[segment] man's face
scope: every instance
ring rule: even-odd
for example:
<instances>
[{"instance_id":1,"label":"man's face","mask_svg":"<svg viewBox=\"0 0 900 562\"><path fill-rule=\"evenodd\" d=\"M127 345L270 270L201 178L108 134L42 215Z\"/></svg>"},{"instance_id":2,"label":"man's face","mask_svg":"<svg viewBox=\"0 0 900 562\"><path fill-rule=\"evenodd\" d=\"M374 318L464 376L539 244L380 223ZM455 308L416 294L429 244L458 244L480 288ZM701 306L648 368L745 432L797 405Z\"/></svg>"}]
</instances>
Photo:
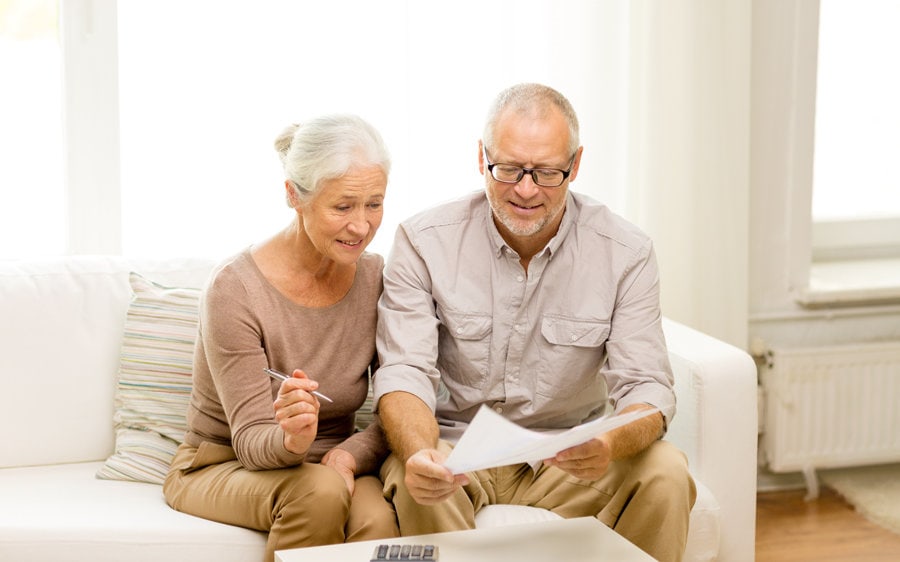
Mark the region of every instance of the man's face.
<instances>
[{"instance_id":1,"label":"man's face","mask_svg":"<svg viewBox=\"0 0 900 562\"><path fill-rule=\"evenodd\" d=\"M491 164L510 164L526 168L548 168L567 170L572 166L570 176L558 187L543 187L535 184L531 175L526 173L519 182L512 184L500 182L494 179L488 171L483 152L480 153L480 168L486 179L486 191L498 229L506 241L513 247L538 243L541 247L556 233L564 211L568 185L576 177L581 154L580 147L575 157L569 152L569 129L563 116L555 107L542 113L522 113L508 110L501 115L494 130L494 146L484 147Z\"/></svg>"}]
</instances>

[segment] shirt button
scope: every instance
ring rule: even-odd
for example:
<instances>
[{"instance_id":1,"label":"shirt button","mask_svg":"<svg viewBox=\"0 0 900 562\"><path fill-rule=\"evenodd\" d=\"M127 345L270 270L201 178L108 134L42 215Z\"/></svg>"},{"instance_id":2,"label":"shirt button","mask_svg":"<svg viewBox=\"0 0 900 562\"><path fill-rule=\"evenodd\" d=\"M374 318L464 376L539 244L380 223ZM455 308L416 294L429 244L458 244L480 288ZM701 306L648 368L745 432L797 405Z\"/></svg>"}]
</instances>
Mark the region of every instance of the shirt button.
<instances>
[{"instance_id":1,"label":"shirt button","mask_svg":"<svg viewBox=\"0 0 900 562\"><path fill-rule=\"evenodd\" d=\"M498 406L500 405L496 406L495 405L494 410L498 413L502 413L503 409L502 406Z\"/></svg>"},{"instance_id":2,"label":"shirt button","mask_svg":"<svg viewBox=\"0 0 900 562\"><path fill-rule=\"evenodd\" d=\"M577 336L573 334L573 335L570 336L570 341L574 341L573 342L577 340Z\"/></svg>"},{"instance_id":3,"label":"shirt button","mask_svg":"<svg viewBox=\"0 0 900 562\"><path fill-rule=\"evenodd\" d=\"M463 331L464 330L460 327L456 328L456 334L461 334Z\"/></svg>"},{"instance_id":4,"label":"shirt button","mask_svg":"<svg viewBox=\"0 0 900 562\"><path fill-rule=\"evenodd\" d=\"M517 276L517 282L522 282L524 281L524 277L521 275Z\"/></svg>"}]
</instances>

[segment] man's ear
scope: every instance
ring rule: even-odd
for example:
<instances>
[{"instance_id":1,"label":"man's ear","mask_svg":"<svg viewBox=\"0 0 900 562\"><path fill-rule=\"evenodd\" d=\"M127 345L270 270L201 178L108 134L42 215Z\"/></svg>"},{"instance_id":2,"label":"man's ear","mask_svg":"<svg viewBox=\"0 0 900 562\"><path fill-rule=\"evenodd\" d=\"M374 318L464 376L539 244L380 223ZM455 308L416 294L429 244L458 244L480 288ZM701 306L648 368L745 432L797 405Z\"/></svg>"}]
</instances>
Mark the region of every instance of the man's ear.
<instances>
[{"instance_id":1,"label":"man's ear","mask_svg":"<svg viewBox=\"0 0 900 562\"><path fill-rule=\"evenodd\" d=\"M576 152L573 165L572 170L568 178L569 182L573 182L576 178L580 166L580 162L583 150L583 146L579 146Z\"/></svg>"},{"instance_id":2,"label":"man's ear","mask_svg":"<svg viewBox=\"0 0 900 562\"><path fill-rule=\"evenodd\" d=\"M479 139L478 144L478 165L479 171L483 176L485 173L485 167L484 156L483 141Z\"/></svg>"}]
</instances>

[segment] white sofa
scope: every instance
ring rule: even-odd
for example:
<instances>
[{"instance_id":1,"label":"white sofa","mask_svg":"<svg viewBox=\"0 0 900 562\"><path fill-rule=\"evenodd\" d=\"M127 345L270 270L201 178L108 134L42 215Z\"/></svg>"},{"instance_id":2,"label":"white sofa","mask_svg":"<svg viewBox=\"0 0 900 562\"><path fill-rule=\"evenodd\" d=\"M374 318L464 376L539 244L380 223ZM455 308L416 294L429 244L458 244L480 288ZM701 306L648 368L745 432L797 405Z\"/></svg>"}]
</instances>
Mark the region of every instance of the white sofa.
<instances>
[{"instance_id":1,"label":"white sofa","mask_svg":"<svg viewBox=\"0 0 900 562\"><path fill-rule=\"evenodd\" d=\"M0 560L33 561L244 562L261 559L265 538L262 533L216 523L175 512L164 503L160 485L97 479L94 475L114 449L114 398L125 314L130 301L129 270L166 285L201 287L213 263L208 259L134 260L101 256L20 260L0 263ZM678 413L667 437L687 453L700 492L693 513L686 560L754 560L757 422L755 365L745 352L667 319L665 329L676 377ZM478 526L495 525L552 516L548 511L493 505L479 513Z\"/></svg>"}]
</instances>

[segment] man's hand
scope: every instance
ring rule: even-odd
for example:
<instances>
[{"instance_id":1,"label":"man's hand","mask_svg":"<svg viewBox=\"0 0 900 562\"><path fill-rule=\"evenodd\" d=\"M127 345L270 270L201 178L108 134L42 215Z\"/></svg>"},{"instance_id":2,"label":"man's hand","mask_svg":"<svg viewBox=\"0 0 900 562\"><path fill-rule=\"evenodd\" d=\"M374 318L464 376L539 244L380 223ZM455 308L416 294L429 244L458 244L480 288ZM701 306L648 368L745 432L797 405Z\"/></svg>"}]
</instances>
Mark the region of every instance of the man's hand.
<instances>
[{"instance_id":1,"label":"man's hand","mask_svg":"<svg viewBox=\"0 0 900 562\"><path fill-rule=\"evenodd\" d=\"M600 436L580 445L561 451L553 458L544 460L544 464L556 467L578 478L588 480L596 480L602 477L607 470L612 459L611 450L607 433Z\"/></svg>"},{"instance_id":2,"label":"man's hand","mask_svg":"<svg viewBox=\"0 0 900 562\"><path fill-rule=\"evenodd\" d=\"M632 456L642 451L659 438L663 429L663 414L658 412L654 415L649 415L612 430L582 444L559 452L554 458L544 460L545 464L557 467L578 478L590 480L596 480L603 476L608 469L610 462ZM623 409L620 414L649 409L653 407L646 404L634 404Z\"/></svg>"},{"instance_id":3,"label":"man's hand","mask_svg":"<svg viewBox=\"0 0 900 562\"><path fill-rule=\"evenodd\" d=\"M446 468L442 464L446 458L444 454L434 449L423 449L414 454L407 460L406 467L405 483L410 494L417 503L424 505L432 505L445 500L451 496L463 485L468 484L468 478L463 474L455 476Z\"/></svg>"}]
</instances>

